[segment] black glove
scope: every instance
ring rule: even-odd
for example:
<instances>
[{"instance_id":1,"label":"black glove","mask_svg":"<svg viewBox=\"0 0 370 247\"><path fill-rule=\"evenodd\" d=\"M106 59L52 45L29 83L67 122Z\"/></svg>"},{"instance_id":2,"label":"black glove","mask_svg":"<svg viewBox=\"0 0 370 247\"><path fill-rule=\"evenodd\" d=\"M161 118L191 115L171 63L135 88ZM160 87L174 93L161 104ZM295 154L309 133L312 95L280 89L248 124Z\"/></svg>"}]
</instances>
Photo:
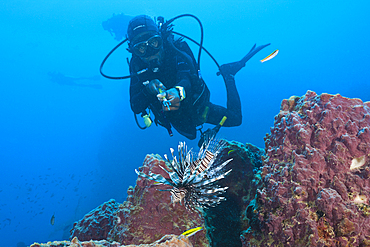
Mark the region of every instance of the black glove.
<instances>
[{"instance_id":1,"label":"black glove","mask_svg":"<svg viewBox=\"0 0 370 247\"><path fill-rule=\"evenodd\" d=\"M166 90L166 87L157 79L156 79L149 81L146 85L146 89L149 94L156 95Z\"/></svg>"}]
</instances>

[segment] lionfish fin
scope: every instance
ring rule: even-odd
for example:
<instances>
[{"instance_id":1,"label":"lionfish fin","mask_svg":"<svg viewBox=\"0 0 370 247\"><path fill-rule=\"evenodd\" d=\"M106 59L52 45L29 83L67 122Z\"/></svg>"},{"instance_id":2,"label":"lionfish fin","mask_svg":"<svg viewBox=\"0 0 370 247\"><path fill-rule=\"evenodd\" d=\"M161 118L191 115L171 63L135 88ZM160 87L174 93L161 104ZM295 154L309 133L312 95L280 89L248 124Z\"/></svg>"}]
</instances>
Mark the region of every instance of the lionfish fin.
<instances>
[{"instance_id":1,"label":"lionfish fin","mask_svg":"<svg viewBox=\"0 0 370 247\"><path fill-rule=\"evenodd\" d=\"M231 168L230 170L224 173L213 178L197 182L195 180L194 185L194 186L199 187L206 185L212 184L213 183L217 181L218 180L222 179L228 175L232 170Z\"/></svg>"},{"instance_id":2,"label":"lionfish fin","mask_svg":"<svg viewBox=\"0 0 370 247\"><path fill-rule=\"evenodd\" d=\"M167 179L163 177L163 176L159 174L155 174L150 172L150 174L148 175L135 169L136 174L147 179L155 181L155 182L167 185L174 186L174 184Z\"/></svg>"},{"instance_id":3,"label":"lionfish fin","mask_svg":"<svg viewBox=\"0 0 370 247\"><path fill-rule=\"evenodd\" d=\"M203 172L204 171L209 168L209 166L212 160L213 160L214 154L211 152L207 150L205 151L205 155L202 160L201 158L200 164L201 163L199 168L197 169L197 173Z\"/></svg>"},{"instance_id":4,"label":"lionfish fin","mask_svg":"<svg viewBox=\"0 0 370 247\"><path fill-rule=\"evenodd\" d=\"M231 169L225 172L222 170L232 159L227 160L221 164L218 156L225 145L226 141L220 141L213 140L203 145L198 153L188 150L186 145L182 141L178 146L178 155L177 159L174 154L174 149L170 149L172 157L171 161L165 154L166 166L159 166L168 174L169 178L166 178L159 174L154 174L149 171L148 175L142 172L135 170L138 175L147 179L154 180L156 184L163 184L172 186L172 189L163 189L163 191L170 191L172 204L184 202L186 209L191 210L197 210L200 208L213 207L221 203L226 198L219 195L224 194L229 187L221 187L215 182L227 176L231 171Z\"/></svg>"}]
</instances>

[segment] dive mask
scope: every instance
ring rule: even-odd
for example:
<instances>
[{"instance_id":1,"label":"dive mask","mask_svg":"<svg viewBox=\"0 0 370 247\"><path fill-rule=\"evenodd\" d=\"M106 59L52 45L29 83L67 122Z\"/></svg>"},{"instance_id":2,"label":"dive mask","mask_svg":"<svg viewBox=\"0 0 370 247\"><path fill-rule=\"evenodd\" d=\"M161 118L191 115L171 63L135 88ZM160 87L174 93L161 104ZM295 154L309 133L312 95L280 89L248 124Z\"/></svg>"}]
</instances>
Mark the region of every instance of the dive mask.
<instances>
[{"instance_id":1,"label":"dive mask","mask_svg":"<svg viewBox=\"0 0 370 247\"><path fill-rule=\"evenodd\" d=\"M133 45L132 50L133 53L140 57L147 57L153 55L158 52L158 50L162 47L163 43L162 39L160 35L155 35L151 37L148 40L136 43L137 44Z\"/></svg>"}]
</instances>

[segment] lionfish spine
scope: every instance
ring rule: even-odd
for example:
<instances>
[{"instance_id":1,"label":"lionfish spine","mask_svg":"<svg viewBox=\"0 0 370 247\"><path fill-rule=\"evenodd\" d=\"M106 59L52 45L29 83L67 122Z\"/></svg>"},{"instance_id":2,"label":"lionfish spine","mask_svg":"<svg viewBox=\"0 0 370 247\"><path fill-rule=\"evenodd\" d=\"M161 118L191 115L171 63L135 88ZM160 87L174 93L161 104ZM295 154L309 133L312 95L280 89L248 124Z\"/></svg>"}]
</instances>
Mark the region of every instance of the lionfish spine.
<instances>
[{"instance_id":1,"label":"lionfish spine","mask_svg":"<svg viewBox=\"0 0 370 247\"><path fill-rule=\"evenodd\" d=\"M206 150L205 155L202 159L199 159L195 161L190 164L189 169L191 170L191 174L193 174L197 175L200 173L201 173L207 169L211 162L214 156L210 151Z\"/></svg>"},{"instance_id":2,"label":"lionfish spine","mask_svg":"<svg viewBox=\"0 0 370 247\"><path fill-rule=\"evenodd\" d=\"M211 179L204 180L199 182L194 182L194 186L198 186L197 187L206 185L211 184L217 181L226 177L232 170L231 168L229 171L225 172L225 173Z\"/></svg>"},{"instance_id":3,"label":"lionfish spine","mask_svg":"<svg viewBox=\"0 0 370 247\"><path fill-rule=\"evenodd\" d=\"M225 192L228 188L229 187L225 187L221 188L211 189L206 190L208 189L204 190L200 190L202 191L202 193L212 194L216 193L220 193L221 191L221 193Z\"/></svg>"}]
</instances>

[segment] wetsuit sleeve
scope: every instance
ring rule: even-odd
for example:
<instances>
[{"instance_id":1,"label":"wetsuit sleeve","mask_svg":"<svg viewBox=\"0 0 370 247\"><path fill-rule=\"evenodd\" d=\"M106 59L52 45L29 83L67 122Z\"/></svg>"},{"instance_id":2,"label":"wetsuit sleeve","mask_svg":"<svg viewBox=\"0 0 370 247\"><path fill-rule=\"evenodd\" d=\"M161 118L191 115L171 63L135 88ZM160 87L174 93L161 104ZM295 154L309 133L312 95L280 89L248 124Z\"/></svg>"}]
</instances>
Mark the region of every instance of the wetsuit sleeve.
<instances>
[{"instance_id":1,"label":"wetsuit sleeve","mask_svg":"<svg viewBox=\"0 0 370 247\"><path fill-rule=\"evenodd\" d=\"M146 91L145 87L136 75L135 77L131 78L130 89L130 103L132 111L136 114L138 114L145 110L149 105L150 103L150 98L151 98Z\"/></svg>"},{"instance_id":2,"label":"wetsuit sleeve","mask_svg":"<svg viewBox=\"0 0 370 247\"><path fill-rule=\"evenodd\" d=\"M155 96L149 94L143 84L144 78L142 78L138 75L131 77L130 86L130 104L132 111L136 114L138 114L142 112L146 109L147 109L150 104L152 101L157 100ZM138 59L132 58L130 62L130 75L134 74L141 69L140 65L140 61Z\"/></svg>"},{"instance_id":3,"label":"wetsuit sleeve","mask_svg":"<svg viewBox=\"0 0 370 247\"><path fill-rule=\"evenodd\" d=\"M191 71L190 66L183 58L179 56L176 60L177 64L177 70L176 81L176 85L174 86L180 86L184 88L186 94L189 95L191 92Z\"/></svg>"},{"instance_id":4,"label":"wetsuit sleeve","mask_svg":"<svg viewBox=\"0 0 370 247\"><path fill-rule=\"evenodd\" d=\"M187 43L183 41L178 44L178 48L181 52L182 50L182 55L178 55L176 59L177 69L178 73L177 74L177 81L176 86L180 86L184 88L187 95L191 95L193 92L191 91L193 86L192 83L194 80L193 76L197 76L196 73L196 68L194 67L196 63L194 56L191 49L190 48Z\"/></svg>"}]
</instances>

